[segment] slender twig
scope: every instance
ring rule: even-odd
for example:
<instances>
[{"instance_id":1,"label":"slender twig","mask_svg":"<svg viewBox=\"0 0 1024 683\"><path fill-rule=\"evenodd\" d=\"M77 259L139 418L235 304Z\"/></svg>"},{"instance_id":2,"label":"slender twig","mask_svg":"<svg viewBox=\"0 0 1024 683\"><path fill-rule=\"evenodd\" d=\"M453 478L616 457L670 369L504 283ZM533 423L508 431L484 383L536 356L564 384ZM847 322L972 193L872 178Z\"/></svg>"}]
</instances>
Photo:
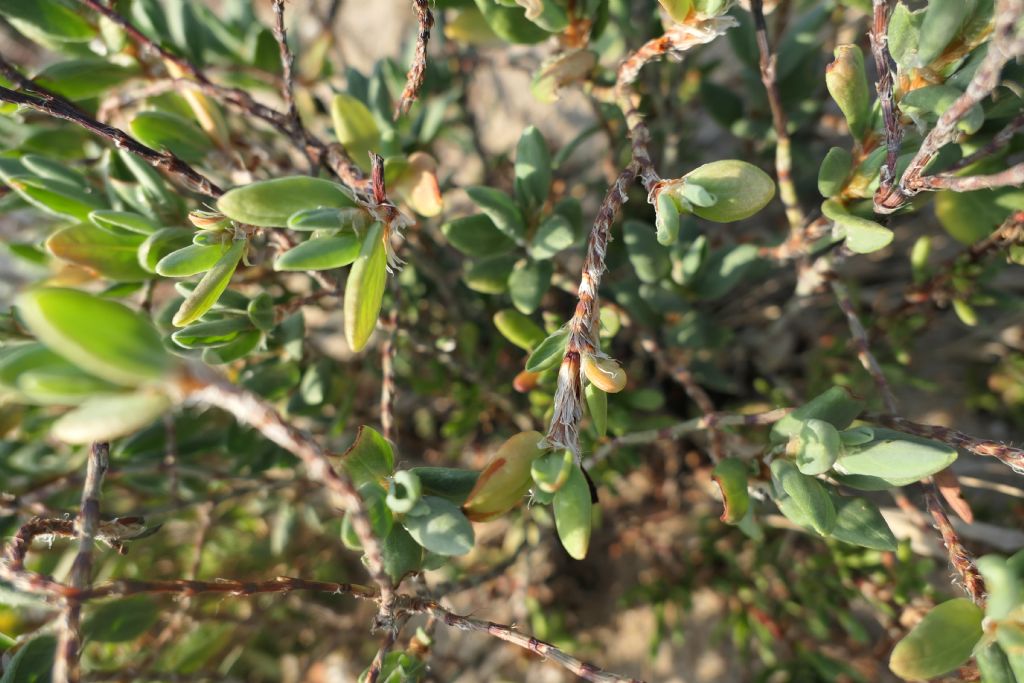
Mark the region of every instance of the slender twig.
<instances>
[{"instance_id":1,"label":"slender twig","mask_svg":"<svg viewBox=\"0 0 1024 683\"><path fill-rule=\"evenodd\" d=\"M157 151L145 145L121 130L95 120L64 99L20 93L0 86L0 101L7 102L30 108L52 117L69 121L109 140L119 149L123 149L139 157L151 165L176 177L193 190L208 197L215 199L224 193L215 183L198 172L170 151Z\"/></svg>"},{"instance_id":2,"label":"slender twig","mask_svg":"<svg viewBox=\"0 0 1024 683\"><path fill-rule=\"evenodd\" d=\"M940 426L917 423L898 416L878 413L868 413L863 416L865 420L878 423L897 430L923 437L940 441L980 456L996 458L1019 474L1024 474L1024 450L1004 443L987 439L980 439L950 428Z\"/></svg>"},{"instance_id":3,"label":"slender twig","mask_svg":"<svg viewBox=\"0 0 1024 683\"><path fill-rule=\"evenodd\" d=\"M596 464L608 457L614 450L622 446L640 445L667 440L674 440L686 435L709 429L713 425L717 427L737 426L763 426L773 424L792 412L793 408L779 408L767 412L747 415L716 413L691 419L670 427L630 433L608 440L597 449L588 461L588 467Z\"/></svg>"},{"instance_id":4,"label":"slender twig","mask_svg":"<svg viewBox=\"0 0 1024 683\"><path fill-rule=\"evenodd\" d=\"M963 589L974 602L980 606L984 606L986 597L984 581L977 569L972 555L965 547L944 510L935 492L930 490L925 493L926 506L933 519L945 545L950 563L962 584Z\"/></svg>"},{"instance_id":5,"label":"slender twig","mask_svg":"<svg viewBox=\"0 0 1024 683\"><path fill-rule=\"evenodd\" d=\"M398 303L397 298L393 303L385 324L385 338L381 346L381 373L380 418L383 438L394 443L396 438L395 429L394 402L396 390L394 363L396 334L398 326Z\"/></svg>"},{"instance_id":6,"label":"slender twig","mask_svg":"<svg viewBox=\"0 0 1024 683\"><path fill-rule=\"evenodd\" d=\"M771 51L768 41L767 30L763 7L763 0L750 0L750 10L753 16L759 53L759 68L762 82L766 91L776 136L775 166L780 198L784 206L791 234L802 234L806 219L800 206L791 173L792 165L791 142L788 130L788 118L783 108L776 81L776 69L777 57Z\"/></svg>"},{"instance_id":7,"label":"slender twig","mask_svg":"<svg viewBox=\"0 0 1024 683\"><path fill-rule=\"evenodd\" d=\"M888 46L888 23L892 8L892 0L873 0L873 18L869 36L877 74L876 89L881 106L887 154L880 173L880 184L875 196L875 210L879 212L879 206L885 203L892 194L895 180L895 169L902 141L903 129L900 120L900 112L895 99L893 75L895 68Z\"/></svg>"},{"instance_id":8,"label":"slender twig","mask_svg":"<svg viewBox=\"0 0 1024 683\"><path fill-rule=\"evenodd\" d=\"M99 502L103 479L108 467L109 455L109 443L93 443L90 450L85 481L83 488L80 513L76 524L79 541L79 549L72 566L69 578L69 586L78 590L87 589L91 581L92 557L93 544L97 536L99 525ZM81 677L80 660L81 636L80 632L81 600L70 596L65 599L64 609L61 617L52 675L54 683L76 683Z\"/></svg>"},{"instance_id":9,"label":"slender twig","mask_svg":"<svg viewBox=\"0 0 1024 683\"><path fill-rule=\"evenodd\" d=\"M392 649L398 638L402 627L407 619L406 615L396 618L396 627L384 634L379 647L365 675L362 679L362 683L376 683L383 669L384 662L387 655Z\"/></svg>"},{"instance_id":10,"label":"slender twig","mask_svg":"<svg viewBox=\"0 0 1024 683\"><path fill-rule=\"evenodd\" d=\"M344 469L336 469L331 463L327 453L314 439L288 422L267 402L256 395L234 385L202 368L197 368L195 374L182 380L180 387L185 397L230 412L238 422L253 427L269 440L291 453L305 464L310 479L323 485L338 496L351 521L353 529L360 540L370 575L380 589L381 603L376 626L383 629L392 629L394 592L391 580L384 567L380 541L375 537L370 520L358 491Z\"/></svg>"},{"instance_id":11,"label":"slender twig","mask_svg":"<svg viewBox=\"0 0 1024 683\"><path fill-rule=\"evenodd\" d=\"M298 591L308 591L338 595L346 595L361 599L378 601L382 599L379 590L359 584L316 581L283 576L263 581L243 581L228 579L205 581L179 579L158 581L125 579L106 582L85 590L81 590L45 579L28 592L47 594L59 597L71 596L81 601L146 594L175 594L189 596L208 594L241 597ZM551 660L584 680L600 683L644 683L640 680L604 671L593 665L582 661L566 653L556 646L519 632L510 626L460 615L442 607L437 601L399 593L393 598L394 610L399 613L422 613L433 617L446 626L460 630L484 633Z\"/></svg>"},{"instance_id":12,"label":"slender twig","mask_svg":"<svg viewBox=\"0 0 1024 683\"><path fill-rule=\"evenodd\" d=\"M702 412L707 421L710 446L709 450L712 460L716 462L726 457L724 435L721 430L717 427L715 419L717 412L714 404L705 390L696 380L687 366L681 363L673 363L666 354L659 346L654 338L648 336L641 341L644 350L654 359L656 364L675 381L681 385L686 393Z\"/></svg>"},{"instance_id":13,"label":"slender twig","mask_svg":"<svg viewBox=\"0 0 1024 683\"><path fill-rule=\"evenodd\" d=\"M297 147L304 150L314 173L317 165L303 143L306 135L305 129L297 107L294 92L294 56L288 45L284 15L285 9L285 0L273 0L272 6L274 14L273 34L278 45L282 70L282 78L281 93L285 108L291 136L297 143Z\"/></svg>"},{"instance_id":14,"label":"slender twig","mask_svg":"<svg viewBox=\"0 0 1024 683\"><path fill-rule=\"evenodd\" d=\"M1008 144L1020 129L1024 127L1024 113L1021 113L996 134L987 144L961 159L946 169L947 174L963 169L995 154Z\"/></svg>"},{"instance_id":15,"label":"slender twig","mask_svg":"<svg viewBox=\"0 0 1024 683\"><path fill-rule=\"evenodd\" d=\"M831 280L830 285L839 306L846 318L857 353L858 358L864 368L870 375L874 381L881 395L887 410L893 413L897 413L897 404L891 388L887 379L871 349L866 331L858 316L847 288L837 277Z\"/></svg>"},{"instance_id":16,"label":"slender twig","mask_svg":"<svg viewBox=\"0 0 1024 683\"><path fill-rule=\"evenodd\" d=\"M895 319L900 318L910 309L920 304L933 300L940 301L950 295L949 286L953 279L955 272L964 266L979 263L987 256L1011 245L1024 243L1024 211L1018 211L1011 215L991 234L968 247L964 252L947 261L924 283L908 287L904 294L904 302L887 316Z\"/></svg>"},{"instance_id":17,"label":"slender twig","mask_svg":"<svg viewBox=\"0 0 1024 683\"><path fill-rule=\"evenodd\" d=\"M418 34L414 57L406 78L406 83L401 95L394 114L394 119L398 120L402 115L407 113L418 97L423 84L427 63L427 51L431 30L434 24L434 18L429 6L429 0L413 0L412 4L417 16Z\"/></svg>"},{"instance_id":18,"label":"slender twig","mask_svg":"<svg viewBox=\"0 0 1024 683\"><path fill-rule=\"evenodd\" d=\"M918 189L931 191L944 190L959 192L968 192L985 189L993 189L1011 186L1015 187L1024 184L1024 163L1019 163L1002 171L991 174L967 176L960 176L950 173L943 173L922 177L917 184Z\"/></svg>"},{"instance_id":19,"label":"slender twig","mask_svg":"<svg viewBox=\"0 0 1024 683\"><path fill-rule=\"evenodd\" d=\"M167 50L147 36L123 16L96 0L77 0L82 4L99 13L120 27L138 45L156 54L167 63L173 64L177 70L193 79L199 89L231 106L264 121L302 146L303 151L318 164L322 164L337 175L340 180L354 190L361 191L365 189L366 182L363 174L339 143L326 144L303 127L300 138L293 137L288 115L258 102L247 92L239 88L221 86L211 81L203 71L186 59Z\"/></svg>"}]
</instances>

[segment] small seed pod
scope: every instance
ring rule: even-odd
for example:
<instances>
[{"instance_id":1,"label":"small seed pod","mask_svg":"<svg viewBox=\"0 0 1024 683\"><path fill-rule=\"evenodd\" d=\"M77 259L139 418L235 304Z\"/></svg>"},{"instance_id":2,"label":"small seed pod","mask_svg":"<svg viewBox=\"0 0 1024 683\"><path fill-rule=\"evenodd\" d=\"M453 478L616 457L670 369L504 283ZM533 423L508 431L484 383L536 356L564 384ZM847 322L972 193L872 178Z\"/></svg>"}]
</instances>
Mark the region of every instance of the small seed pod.
<instances>
[{"instance_id":1,"label":"small seed pod","mask_svg":"<svg viewBox=\"0 0 1024 683\"><path fill-rule=\"evenodd\" d=\"M614 359L599 357L589 354L584 354L582 361L582 369L588 380L598 388L607 393L618 393L625 387L627 380L626 373Z\"/></svg>"},{"instance_id":2,"label":"small seed pod","mask_svg":"<svg viewBox=\"0 0 1024 683\"><path fill-rule=\"evenodd\" d=\"M507 440L492 457L481 473L479 479L463 505L463 511L471 521L485 521L498 517L521 503L532 483L531 468L534 460L546 452L537 447L544 435L536 431L528 431L516 435Z\"/></svg>"}]
</instances>

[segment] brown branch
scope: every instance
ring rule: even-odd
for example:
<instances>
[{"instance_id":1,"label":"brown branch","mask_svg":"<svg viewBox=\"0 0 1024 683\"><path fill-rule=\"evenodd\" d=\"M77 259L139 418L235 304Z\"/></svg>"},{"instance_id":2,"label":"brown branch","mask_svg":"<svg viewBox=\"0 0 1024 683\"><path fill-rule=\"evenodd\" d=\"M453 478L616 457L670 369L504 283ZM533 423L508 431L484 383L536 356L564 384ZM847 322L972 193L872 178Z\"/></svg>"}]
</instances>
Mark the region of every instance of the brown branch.
<instances>
[{"instance_id":1,"label":"brown branch","mask_svg":"<svg viewBox=\"0 0 1024 683\"><path fill-rule=\"evenodd\" d=\"M83 488L80 513L76 524L79 541L79 549L71 569L69 580L70 587L79 590L88 588L91 578L93 544L99 529L99 502L103 480L109 464L109 443L93 443L90 450L85 481ZM81 636L80 631L81 601L73 597L68 597L61 617L52 675L53 683L77 683L81 677L80 662Z\"/></svg>"},{"instance_id":2,"label":"brown branch","mask_svg":"<svg viewBox=\"0 0 1024 683\"><path fill-rule=\"evenodd\" d=\"M284 9L285 0L273 0L272 6L275 19L273 29L273 34L278 45L282 70L281 94L285 107L288 126L290 133L298 148L304 150L315 174L318 165L313 159L305 145L306 132L297 107L294 95L294 56L287 43L287 32L284 19Z\"/></svg>"},{"instance_id":3,"label":"brown branch","mask_svg":"<svg viewBox=\"0 0 1024 683\"><path fill-rule=\"evenodd\" d=\"M662 349L658 345L654 338L647 336L641 343L645 351L654 359L656 364L675 381L682 386L684 390L702 412L706 421L709 435L709 451L713 461L717 462L726 457L726 452L723 433L717 426L716 421L717 411L708 394L695 379L687 366L681 363L673 363Z\"/></svg>"},{"instance_id":4,"label":"brown branch","mask_svg":"<svg viewBox=\"0 0 1024 683\"><path fill-rule=\"evenodd\" d=\"M756 414L743 415L716 413L689 420L670 427L630 433L608 440L598 448L588 461L588 466L593 466L606 458L617 448L623 446L649 444L657 441L674 440L689 434L709 429L713 425L717 427L734 426L738 427L751 426L765 426L777 422L794 410L787 407Z\"/></svg>"},{"instance_id":5,"label":"brown branch","mask_svg":"<svg viewBox=\"0 0 1024 683\"><path fill-rule=\"evenodd\" d=\"M830 285L839 306L846 318L857 353L858 358L864 368L870 375L878 388L887 410L893 413L898 412L895 397L880 365L871 350L866 331L858 316L847 288L838 278L832 278Z\"/></svg>"},{"instance_id":6,"label":"brown branch","mask_svg":"<svg viewBox=\"0 0 1024 683\"><path fill-rule=\"evenodd\" d=\"M888 23L892 8L892 0L873 0L873 18L869 35L872 53L878 77L875 85L882 111L887 153L885 161L880 172L880 184L875 196L875 211L880 213L879 206L889 201L894 192L895 170L903 135L899 109L895 99L893 73L895 68L888 46Z\"/></svg>"},{"instance_id":7,"label":"brown branch","mask_svg":"<svg viewBox=\"0 0 1024 683\"><path fill-rule=\"evenodd\" d=\"M788 118L783 108L776 81L776 55L772 54L768 41L766 23L763 8L763 0L750 0L750 10L754 20L759 56L759 68L762 82L767 95L776 137L775 167L779 188L779 196L784 206L791 234L801 234L806 221L797 196L791 173L792 165L791 142L788 131Z\"/></svg>"},{"instance_id":8,"label":"brown branch","mask_svg":"<svg viewBox=\"0 0 1024 683\"><path fill-rule=\"evenodd\" d=\"M353 529L360 540L370 576L379 587L381 596L380 610L375 624L376 628L389 629L393 627L393 608L395 594L391 580L384 568L380 541L374 535L372 526L360 495L346 472L333 467L326 451L310 436L289 423L265 400L232 384L203 368L196 368L196 374L182 379L179 386L184 397L227 411L240 423L250 425L266 438L294 455L305 465L310 479L323 485L338 496L351 520Z\"/></svg>"},{"instance_id":9,"label":"brown branch","mask_svg":"<svg viewBox=\"0 0 1024 683\"><path fill-rule=\"evenodd\" d=\"M946 109L926 136L901 179L898 187L886 188L880 187L874 199L876 213L890 213L901 207L920 191L929 190L927 179L922 177L925 169L942 147L955 140L959 135L957 124L975 106L990 95L999 85L1002 68L1008 62L1024 53L1024 34L1018 34L1016 27L1017 20L1024 12L1024 0L998 0L995 11L995 27L984 58L964 92Z\"/></svg>"},{"instance_id":10,"label":"brown branch","mask_svg":"<svg viewBox=\"0 0 1024 683\"><path fill-rule=\"evenodd\" d=\"M366 182L363 174L339 143L326 144L303 127L301 135L293 136L288 114L280 112L258 102L247 92L238 88L221 86L212 82L203 71L187 60L167 50L148 37L123 16L97 0L77 0L82 4L99 13L120 27L138 45L156 54L167 63L174 65L175 69L193 79L199 89L231 106L266 122L295 142L313 160L329 169L345 184L359 192L365 190Z\"/></svg>"},{"instance_id":11,"label":"brown branch","mask_svg":"<svg viewBox=\"0 0 1024 683\"><path fill-rule=\"evenodd\" d=\"M429 8L429 0L413 0L413 7L417 15L418 33L414 57L406 78L406 82L394 114L394 119L398 120L403 114L407 114L413 103L419 98L419 94L423 84L427 63L427 51L431 30L434 24L434 17Z\"/></svg>"},{"instance_id":12,"label":"brown branch","mask_svg":"<svg viewBox=\"0 0 1024 683\"><path fill-rule=\"evenodd\" d=\"M876 413L866 413L862 419L883 425L899 431L939 441L980 456L996 458L1019 474L1024 474L1024 450L1001 442L974 437L947 427L917 423L895 415Z\"/></svg>"},{"instance_id":13,"label":"brown branch","mask_svg":"<svg viewBox=\"0 0 1024 683\"><path fill-rule=\"evenodd\" d=\"M987 144L961 159L946 169L946 173L952 173L967 167L998 152L1010 142L1018 131L1024 127L1024 113L1021 113L996 134Z\"/></svg>"},{"instance_id":14,"label":"brown branch","mask_svg":"<svg viewBox=\"0 0 1024 683\"><path fill-rule=\"evenodd\" d=\"M398 326L398 304L397 299L392 305L384 325L385 337L380 349L381 359L381 372L380 419L383 437L390 442L394 442L396 438L395 426L394 403L396 391L394 364L396 334ZM393 289L397 292L397 286Z\"/></svg>"},{"instance_id":15,"label":"brown branch","mask_svg":"<svg viewBox=\"0 0 1024 683\"><path fill-rule=\"evenodd\" d=\"M943 190L958 192L968 192L986 189L992 189L1011 186L1016 187L1024 184L1024 161L1002 171L993 174L966 176L960 176L950 173L943 173L922 177L916 185L922 190L932 191Z\"/></svg>"},{"instance_id":16,"label":"brown branch","mask_svg":"<svg viewBox=\"0 0 1024 683\"><path fill-rule=\"evenodd\" d=\"M143 144L123 131L95 120L63 98L45 94L33 95L17 92L0 86L0 101L7 102L30 108L52 117L69 121L111 141L116 148L125 150L139 157L151 165L176 177L191 189L205 196L215 199L223 194L223 190L170 151L158 152ZM38 92L38 85L31 88Z\"/></svg>"},{"instance_id":17,"label":"brown branch","mask_svg":"<svg viewBox=\"0 0 1024 683\"><path fill-rule=\"evenodd\" d=\"M287 576L263 581L243 581L227 579L200 581L182 579L158 581L132 580L113 580L82 591L56 582L31 591L63 597L73 597L81 601L146 594L177 594L191 597L203 594L215 594L238 597L250 597L255 595L307 591L351 596L360 599L380 601L381 595L379 591L365 585L306 580ZM644 683L640 680L607 672L567 654L556 646L519 632L510 626L459 615L448 610L435 601L405 594L394 595L394 608L397 613L421 613L434 617L445 625L459 630L484 633L551 660L583 679L599 683Z\"/></svg>"},{"instance_id":18,"label":"brown branch","mask_svg":"<svg viewBox=\"0 0 1024 683\"><path fill-rule=\"evenodd\" d=\"M951 259L941 266L935 274L924 283L909 287L904 294L904 300L900 306L886 317L896 319L900 318L909 310L920 304L933 300L940 300L949 296L949 285L956 271L963 266L979 263L991 253L1005 248L1011 245L1024 243L1024 210L1013 214L988 236L972 245L961 254Z\"/></svg>"},{"instance_id":19,"label":"brown branch","mask_svg":"<svg viewBox=\"0 0 1024 683\"><path fill-rule=\"evenodd\" d=\"M933 519L940 533L948 554L949 562L959 578L965 591L972 600L980 606L985 606L986 592L984 581L977 569L972 554L967 550L942 507L937 495L932 491L926 491L925 496L927 508Z\"/></svg>"}]
</instances>

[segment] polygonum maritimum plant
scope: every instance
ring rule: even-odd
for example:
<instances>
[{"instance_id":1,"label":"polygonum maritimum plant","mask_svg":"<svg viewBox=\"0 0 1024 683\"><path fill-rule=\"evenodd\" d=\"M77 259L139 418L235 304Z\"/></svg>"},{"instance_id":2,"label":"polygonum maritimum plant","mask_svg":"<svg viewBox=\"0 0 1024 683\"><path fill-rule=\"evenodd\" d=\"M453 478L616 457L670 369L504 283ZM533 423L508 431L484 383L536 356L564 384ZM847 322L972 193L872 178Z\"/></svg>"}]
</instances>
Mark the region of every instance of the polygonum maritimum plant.
<instances>
[{"instance_id":1,"label":"polygonum maritimum plant","mask_svg":"<svg viewBox=\"0 0 1024 683\"><path fill-rule=\"evenodd\" d=\"M357 3L340 0L0 0L0 296L0 526L0 680L531 680L560 671L587 680L918 680L946 676L996 682L1024 681L1021 536L1013 508L1024 466L1024 349L1020 316L1024 254L1024 1L451 0ZM477 643L492 636L539 657L515 658Z\"/></svg>"}]
</instances>

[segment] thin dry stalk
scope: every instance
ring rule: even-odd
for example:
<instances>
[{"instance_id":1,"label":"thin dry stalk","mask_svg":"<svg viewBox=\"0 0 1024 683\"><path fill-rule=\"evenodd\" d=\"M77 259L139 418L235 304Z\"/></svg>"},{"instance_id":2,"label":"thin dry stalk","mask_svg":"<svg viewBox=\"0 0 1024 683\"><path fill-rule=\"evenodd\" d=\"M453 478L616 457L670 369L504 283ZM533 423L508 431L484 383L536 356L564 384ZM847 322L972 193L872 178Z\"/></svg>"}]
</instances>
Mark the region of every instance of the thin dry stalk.
<instances>
[{"instance_id":1,"label":"thin dry stalk","mask_svg":"<svg viewBox=\"0 0 1024 683\"><path fill-rule=\"evenodd\" d=\"M413 0L412 5L417 17L418 33L414 57L407 75L405 85L394 114L394 119L398 120L402 115L407 114L413 103L419 98L419 94L423 84L427 63L427 49L435 19L429 7L429 0Z\"/></svg>"}]
</instances>

